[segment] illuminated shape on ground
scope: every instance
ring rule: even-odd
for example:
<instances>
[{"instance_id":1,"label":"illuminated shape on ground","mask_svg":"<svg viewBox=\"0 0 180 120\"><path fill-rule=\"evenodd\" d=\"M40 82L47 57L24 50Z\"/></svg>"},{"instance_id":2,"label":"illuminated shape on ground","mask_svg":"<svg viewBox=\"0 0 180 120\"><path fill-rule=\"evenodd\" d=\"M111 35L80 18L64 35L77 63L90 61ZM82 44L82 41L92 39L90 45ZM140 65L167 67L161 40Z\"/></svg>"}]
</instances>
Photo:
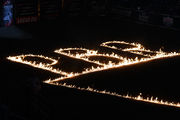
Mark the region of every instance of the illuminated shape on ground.
<instances>
[{"instance_id":1,"label":"illuminated shape on ground","mask_svg":"<svg viewBox=\"0 0 180 120\"><path fill-rule=\"evenodd\" d=\"M25 55L22 55L10 57L6 58L12 61L14 61L20 63L29 65L33 67L38 68L49 71L55 73L63 75L66 75L64 76L68 75L68 74L60 70L56 69L55 69L51 66L54 65L58 63L58 60L57 60L50 58L40 55L36 55L29 54ZM50 64L46 63L46 64L41 62L39 63L34 62L36 61L32 62L24 59L27 57L32 57L43 58L43 59L52 61L52 63Z\"/></svg>"},{"instance_id":2,"label":"illuminated shape on ground","mask_svg":"<svg viewBox=\"0 0 180 120\"><path fill-rule=\"evenodd\" d=\"M91 87L85 88L78 87L74 85L67 85L66 83L62 84L57 83L52 85L64 86L62 87L72 88L80 90L89 91L102 94L106 94L109 95L123 98L133 100L144 102L146 102L156 104L169 106L176 107L180 107L180 103L176 103L162 100L159 100L158 97L155 97L151 96L153 97L148 97L144 98L142 95L142 93L141 93L137 96L133 97L135 96L131 96L127 94L128 95L121 95L117 93L104 90L103 91L92 88Z\"/></svg>"},{"instance_id":3,"label":"illuminated shape on ground","mask_svg":"<svg viewBox=\"0 0 180 120\"><path fill-rule=\"evenodd\" d=\"M158 104L177 107L180 107L180 103L169 102L161 100L156 99L158 98L153 99L153 97L149 98L144 98L140 95L136 97L131 96L127 95L119 95L121 94L105 91L100 91L96 89L90 87L86 88L77 87L74 85L59 84L58 82L66 79L76 77L82 75L88 74L94 72L106 70L115 68L124 67L124 66L136 64L146 62L157 59L171 57L176 56L180 56L180 53L172 52L170 53L161 51L161 50L157 51L153 51L145 49L141 44L137 43L130 43L122 41L109 41L101 44L100 46L108 48L131 53L139 55L144 56L143 58L139 58L137 57L134 59L123 57L114 53L110 54L105 53L103 54L97 53L99 52L95 50L91 50L83 48L72 48L60 49L53 51L56 53L67 56L71 58L77 59L91 63L97 64L98 66L99 67L86 68L81 72L72 72L70 73L51 67L59 62L57 60L47 57L40 55L36 55L28 54L30 55L10 56L6 59L16 62L32 66L33 67L38 68L49 71L53 73L59 74L64 76L51 80L51 79L43 81L45 82L45 83L62 86L70 88L75 88L80 90L84 90L98 93L111 95L124 98L140 101ZM118 63L114 63L110 61L106 64L101 62L97 60L91 60L88 58L92 56L100 56L110 58L120 59ZM52 61L52 63L51 64L39 63L28 61L24 59L27 57L37 57ZM120 44L132 46L132 47L122 49L115 46L108 44ZM77 51L75 53L71 52L73 51ZM79 52L81 51L82 53Z\"/></svg>"},{"instance_id":4,"label":"illuminated shape on ground","mask_svg":"<svg viewBox=\"0 0 180 120\"><path fill-rule=\"evenodd\" d=\"M111 65L111 61L110 60L108 64L101 63L100 61L92 60L91 60L87 57L94 56L100 56L105 57L114 58L125 61L128 59L124 58L123 57L116 54L101 54L97 52L99 51L85 49L83 48L69 48L67 49L62 49L56 50L53 52L60 54L70 57L83 60L87 62L93 63L101 66L106 66ZM69 50L70 51L75 50L81 50L86 52L84 53L78 54L80 53L73 54L69 52L70 53L63 52L66 51Z\"/></svg>"},{"instance_id":5,"label":"illuminated shape on ground","mask_svg":"<svg viewBox=\"0 0 180 120\"><path fill-rule=\"evenodd\" d=\"M160 51L152 51L145 48L141 44L137 43L130 43L122 41L107 41L109 42L105 42L100 45L100 46L109 48L117 50L126 51L130 52L131 53L137 54L149 57L151 57L153 56L149 55L153 53L154 54L162 54L163 53L160 48ZM121 44L133 46L133 47L122 49L123 48L119 48L113 45L108 45L111 44ZM148 52L149 54L147 54Z\"/></svg>"}]
</instances>

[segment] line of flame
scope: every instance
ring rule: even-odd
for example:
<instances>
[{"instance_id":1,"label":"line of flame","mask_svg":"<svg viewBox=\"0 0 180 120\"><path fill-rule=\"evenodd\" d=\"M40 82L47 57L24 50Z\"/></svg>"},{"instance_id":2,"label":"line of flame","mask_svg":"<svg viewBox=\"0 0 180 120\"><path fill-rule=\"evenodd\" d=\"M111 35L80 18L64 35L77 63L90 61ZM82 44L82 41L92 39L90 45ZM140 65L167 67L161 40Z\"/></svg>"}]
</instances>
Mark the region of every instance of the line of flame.
<instances>
[{"instance_id":1,"label":"line of flame","mask_svg":"<svg viewBox=\"0 0 180 120\"><path fill-rule=\"evenodd\" d=\"M167 57L171 57L180 55L179 53L174 52L168 53L161 51L154 51L146 50L141 44L133 43L129 43L129 45L137 46L136 47L136 48L138 51L145 51L157 53L156 55L152 56L148 55L150 56L147 58L143 58L139 59L136 57L135 59L131 59L125 58L114 53L110 54L99 54L98 51L90 50L83 48L70 48L55 50L54 52L59 54L67 56L73 58L83 60L87 62L93 63L99 65L101 65L101 67L99 67L93 68L95 67L85 69L85 71L83 71L80 73L72 74L67 77L63 77L52 80L48 80L48 81L53 82L55 82L63 80L69 78L76 77L82 75L99 71L110 69L117 68L129 65L136 64L144 62L147 62L153 60ZM90 60L86 57L88 57L92 56L102 56L110 58L115 58L123 61L115 64L110 61L109 62L108 64L107 64L99 62L101 61ZM70 50L82 50L87 52L80 54L74 54L70 53ZM113 43L128 44L127 42L121 41L110 41L105 43ZM67 53L63 51L68 51L69 49L69 52ZM101 46L105 45L102 42ZM128 48L129 49L125 51L131 50L130 49L132 48ZM121 49L115 48L113 48L119 50ZM138 49L139 47L139 50Z\"/></svg>"},{"instance_id":2,"label":"line of flame","mask_svg":"<svg viewBox=\"0 0 180 120\"><path fill-rule=\"evenodd\" d=\"M143 52L151 53L158 54L162 54L163 51L161 49L158 51L152 51L148 49L147 49L142 45L138 43L130 43L123 41L107 41L109 42L105 42L101 44L100 45L100 46L113 49L118 50L125 51L135 54L142 55L147 57L151 57L151 55L149 54L144 54ZM119 48L115 46L107 45L110 44L122 44L134 46L130 48L124 48L126 49Z\"/></svg>"},{"instance_id":3,"label":"line of flame","mask_svg":"<svg viewBox=\"0 0 180 120\"><path fill-rule=\"evenodd\" d=\"M40 55L36 55L28 54L30 55L10 56L6 59L16 62L28 65L45 70L58 74L64 75L64 76L51 80L51 79L43 81L45 82L45 83L57 85L57 82L60 81L70 78L71 78L99 71L122 67L135 64L146 62L157 59L171 57L180 55L180 53L173 52L169 53L161 51L151 51L144 48L141 44L137 43L130 43L122 41L110 41L108 42L102 43L101 46L109 48L128 52L145 56L149 56L148 57L139 59L140 58L131 59L120 56L114 53L110 54L99 54L98 51L86 49L84 48L69 48L56 50L53 52L63 55L67 56L71 58L78 59L99 65L98 67L87 68L83 71L79 73L72 73L74 72L68 73L58 69L53 68L52 65L58 64L58 60L57 60ZM105 94L112 95L125 98L130 99L147 102L177 107L180 107L179 103L176 104L172 102L165 102L161 100L155 99L144 98L141 96L134 97L126 95L127 96L120 95L116 93L103 91L99 91L95 89L91 88L85 88L75 87L67 85L58 84L62 86L74 88L82 90L87 90L92 92L96 92ZM115 64L110 61L109 62L108 64L102 63L100 61L94 60L90 60L89 57L92 56L103 56L109 58L115 58L120 60L120 62ZM50 64L32 62L30 61L24 60L24 57L29 57L27 56L44 58L44 59L52 61L52 63ZM131 48L122 49L114 46L109 46L110 43L114 43L130 45L135 46ZM77 53L73 54L69 51L73 51L71 50L78 50L85 51L85 53L80 53L82 54ZM143 52L156 53L155 55L145 54L143 54Z\"/></svg>"},{"instance_id":4,"label":"line of flame","mask_svg":"<svg viewBox=\"0 0 180 120\"><path fill-rule=\"evenodd\" d=\"M141 93L137 96L131 96L127 94L128 95L122 95L115 92L112 92L104 90L98 90L90 87L84 88L78 87L74 85L68 85L65 83L62 84L58 83L49 83L53 85L61 86L69 88L77 89L83 91L88 91L96 93L109 95L123 98L133 100L144 102L150 103L154 104L163 105L174 107L176 107L180 108L180 104L179 102L177 103L173 102L165 101L161 99L158 99L158 97L148 97L144 98L142 95L142 93Z\"/></svg>"},{"instance_id":5,"label":"line of flame","mask_svg":"<svg viewBox=\"0 0 180 120\"><path fill-rule=\"evenodd\" d=\"M58 60L57 60L47 57L41 55L37 55L27 54L27 55L11 56L7 57L8 60L24 64L37 68L38 68L49 71L54 73L59 74L66 76L69 74L67 73L62 71L54 68L51 66L54 65L58 63ZM52 62L51 64L47 64L46 62L46 64L41 62L40 63L36 63L35 61L33 62L25 60L23 59L26 57L37 57L52 61Z\"/></svg>"}]
</instances>

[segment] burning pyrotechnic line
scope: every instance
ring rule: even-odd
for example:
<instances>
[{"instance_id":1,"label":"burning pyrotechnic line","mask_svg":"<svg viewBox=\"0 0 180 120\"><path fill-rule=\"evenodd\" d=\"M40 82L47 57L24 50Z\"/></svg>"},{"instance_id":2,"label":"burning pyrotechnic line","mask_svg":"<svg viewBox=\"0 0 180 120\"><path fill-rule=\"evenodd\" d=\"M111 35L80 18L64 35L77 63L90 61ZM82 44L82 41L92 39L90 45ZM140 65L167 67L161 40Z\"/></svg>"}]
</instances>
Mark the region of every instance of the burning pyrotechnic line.
<instances>
[{"instance_id":1,"label":"burning pyrotechnic line","mask_svg":"<svg viewBox=\"0 0 180 120\"><path fill-rule=\"evenodd\" d=\"M8 60L13 61L24 64L37 68L38 68L49 71L54 73L63 75L67 76L68 75L67 73L57 69L56 69L51 66L54 65L58 63L58 60L57 60L47 57L40 55L36 55L28 54L26 55L22 55L11 57L7 57ZM30 62L32 61L25 60L26 57L32 57L43 58L43 59L52 61L52 62L51 64L45 63L47 64L40 62L41 63L36 63L36 61Z\"/></svg>"},{"instance_id":2,"label":"burning pyrotechnic line","mask_svg":"<svg viewBox=\"0 0 180 120\"><path fill-rule=\"evenodd\" d=\"M137 96L133 96L126 94L128 95L122 95L117 93L104 90L98 90L90 87L84 88L78 87L74 85L67 85L66 83L62 84L58 83L49 83L51 84L59 86L63 86L64 87L76 89L84 91L88 91L100 94L105 94L109 95L123 98L133 100L144 102L155 104L170 106L175 107L180 107L180 103L171 102L162 100L163 99L158 99L158 97L152 97L154 96L144 98L142 95L142 93L141 93Z\"/></svg>"},{"instance_id":3,"label":"burning pyrotechnic line","mask_svg":"<svg viewBox=\"0 0 180 120\"><path fill-rule=\"evenodd\" d=\"M98 65L98 67L84 68L84 71L80 72L73 72L69 73L52 67L55 65L60 61L51 58L40 55L34 55L30 54L26 55L12 56L7 57L7 59L16 62L32 66L33 67L38 68L49 71L53 73L59 74L64 76L51 80L51 79L43 81L45 82L45 83L58 85L71 88L75 88L81 90L85 90L89 91L94 92L111 95L124 98L140 101L158 104L177 107L180 107L180 103L166 102L168 101L159 100L156 98L143 98L142 95L135 97L127 95L121 95L116 93L104 91L100 91L90 87L86 88L77 87L74 85L59 84L56 82L61 81L70 78L76 77L78 76L87 74L100 71L111 69L122 67L129 65L137 64L157 59L171 57L176 56L180 56L180 53L172 52L171 53L165 52L161 51L163 50L156 51L152 51L145 48L141 44L137 43L130 43L122 41L109 41L101 44L100 46L108 48L131 53L144 56L143 58L139 58L137 57L134 59L123 57L114 53L110 54L105 53L101 54L97 52L99 51L94 50L90 50L85 48L68 48L55 50L54 52L59 54L62 55L68 56L70 58L76 59L84 61ZM114 63L110 61L107 63L102 63L101 61L97 60L91 60L90 57L92 56L99 57L114 58L120 61L118 63ZM52 61L52 63L51 64L45 63L40 62L40 63L29 61L25 59L27 57L34 57ZM112 45L110 44L120 44L132 46L132 47L122 49ZM153 53L153 55L150 54Z\"/></svg>"},{"instance_id":4,"label":"burning pyrotechnic line","mask_svg":"<svg viewBox=\"0 0 180 120\"><path fill-rule=\"evenodd\" d=\"M124 51L126 52L126 51L131 53L145 56L149 57L153 57L150 55L151 53L156 54L162 54L163 52L162 50L161 52L161 48L159 51L152 51L148 49L145 48L145 47L138 43L130 43L123 41L107 41L109 42L105 42L100 45L100 46L105 47L112 49ZM108 45L111 44L120 44L129 45L133 47L125 48L126 49L119 48L113 45ZM146 51L146 55L145 53ZM147 54L148 52L149 54Z\"/></svg>"}]
</instances>

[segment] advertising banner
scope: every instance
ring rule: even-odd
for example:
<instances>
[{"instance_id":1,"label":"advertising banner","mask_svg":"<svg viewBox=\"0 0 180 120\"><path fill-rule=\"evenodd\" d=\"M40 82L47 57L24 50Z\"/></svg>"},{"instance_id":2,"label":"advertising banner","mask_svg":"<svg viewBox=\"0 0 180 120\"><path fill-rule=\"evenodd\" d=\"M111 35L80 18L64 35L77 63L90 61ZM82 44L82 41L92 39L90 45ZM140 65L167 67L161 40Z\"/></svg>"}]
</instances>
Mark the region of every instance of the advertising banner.
<instances>
[{"instance_id":1,"label":"advertising banner","mask_svg":"<svg viewBox=\"0 0 180 120\"><path fill-rule=\"evenodd\" d=\"M20 24L27 23L37 22L38 20L38 3L37 5L38 1L36 0L15 0L14 8L15 12L14 11L15 15L15 18L16 24Z\"/></svg>"},{"instance_id":2,"label":"advertising banner","mask_svg":"<svg viewBox=\"0 0 180 120\"><path fill-rule=\"evenodd\" d=\"M164 16L163 19L163 24L168 27L171 27L174 23L174 19L172 17L168 16Z\"/></svg>"},{"instance_id":3,"label":"advertising banner","mask_svg":"<svg viewBox=\"0 0 180 120\"><path fill-rule=\"evenodd\" d=\"M92 0L88 2L88 15L91 16L105 16L109 13L109 9L110 3L106 0Z\"/></svg>"},{"instance_id":4,"label":"advertising banner","mask_svg":"<svg viewBox=\"0 0 180 120\"><path fill-rule=\"evenodd\" d=\"M68 0L66 1L65 2L65 13L66 15L71 17L75 16L79 16L81 13L83 6L83 1L81 0Z\"/></svg>"},{"instance_id":5,"label":"advertising banner","mask_svg":"<svg viewBox=\"0 0 180 120\"><path fill-rule=\"evenodd\" d=\"M60 16L60 12L62 8L62 2L64 1L60 0L40 0L39 5L37 6L41 7L37 9L40 9L40 19L41 21L45 20L49 20L58 18Z\"/></svg>"}]
</instances>

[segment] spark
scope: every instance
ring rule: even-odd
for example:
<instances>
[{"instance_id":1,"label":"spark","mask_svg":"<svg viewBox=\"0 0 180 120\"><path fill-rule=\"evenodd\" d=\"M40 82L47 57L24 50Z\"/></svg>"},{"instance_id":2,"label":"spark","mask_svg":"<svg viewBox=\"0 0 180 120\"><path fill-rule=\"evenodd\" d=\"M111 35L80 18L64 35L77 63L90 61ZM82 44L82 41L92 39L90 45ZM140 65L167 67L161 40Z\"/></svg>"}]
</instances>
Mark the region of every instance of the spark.
<instances>
[{"instance_id":1,"label":"spark","mask_svg":"<svg viewBox=\"0 0 180 120\"><path fill-rule=\"evenodd\" d=\"M56 68L53 68L53 65L56 65L61 59L58 60L40 55L34 55L30 54L26 55L12 56L7 57L7 59L16 62L28 65L37 68L49 71L53 73L64 75L60 77L55 79L53 79L45 80L44 83L52 84L66 87L70 88L74 88L76 89L89 91L104 94L111 95L128 99L134 100L151 103L164 105L176 107L180 107L180 103L168 102L169 101L159 100L156 96L155 100L153 97L149 98L144 98L141 93L140 95L135 97L128 95L120 95L120 94L108 91L101 91L90 87L86 88L77 87L74 85L60 84L56 82L62 81L66 79L72 78L91 73L106 70L123 67L130 65L132 65L151 61L156 59L172 57L176 56L180 56L180 53L174 52L165 52L160 49L159 51L152 51L148 49L147 49L142 45L138 43L130 43L122 41L107 41L109 42L105 42L100 45L101 47L105 47L111 49L115 49L115 50L127 52L132 53L136 55L140 55L144 57L140 58L136 57L135 59L124 57L114 53L109 54L105 53L100 53L96 50L91 50L84 48L68 48L55 50L54 52L61 55L67 56L70 58L76 59L88 62L88 63L92 63L97 65L97 67L86 68L81 72L71 72L71 73L60 70ZM99 57L114 58L120 61L117 63L113 63L111 60L107 63L103 63L97 60L91 60L90 57L93 56ZM25 60L26 57L34 57L43 58L43 59L52 61L52 63L51 64L45 63L40 62L40 63L33 62L31 61ZM132 47L124 48L119 48L115 46L111 45L112 44L119 44L128 45ZM75 53L72 52L75 51ZM153 55L150 54L153 53Z\"/></svg>"}]
</instances>

